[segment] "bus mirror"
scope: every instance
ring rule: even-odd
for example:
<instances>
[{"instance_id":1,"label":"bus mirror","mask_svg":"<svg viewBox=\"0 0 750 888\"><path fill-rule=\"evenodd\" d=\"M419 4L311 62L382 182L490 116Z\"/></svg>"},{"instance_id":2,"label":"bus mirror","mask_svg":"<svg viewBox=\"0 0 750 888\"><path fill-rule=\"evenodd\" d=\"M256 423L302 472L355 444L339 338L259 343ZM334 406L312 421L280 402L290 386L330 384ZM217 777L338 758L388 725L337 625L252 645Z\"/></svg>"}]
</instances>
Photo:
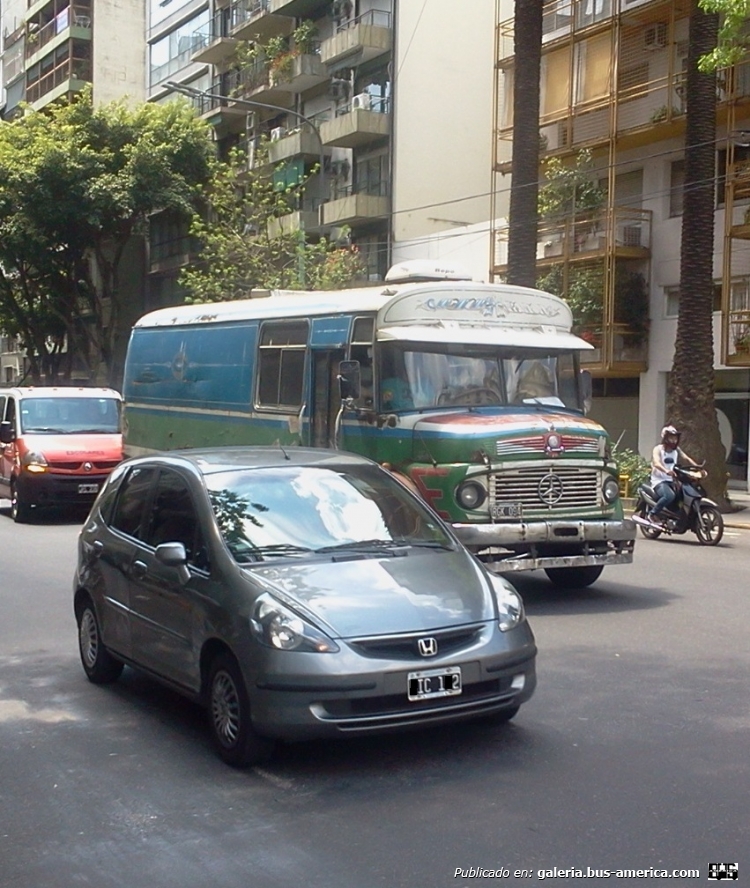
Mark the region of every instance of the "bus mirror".
<instances>
[{"instance_id":1,"label":"bus mirror","mask_svg":"<svg viewBox=\"0 0 750 888\"><path fill-rule=\"evenodd\" d=\"M340 396L342 400L350 399L356 400L360 397L361 389L361 383L360 362L355 360L340 362L338 375L340 391Z\"/></svg>"},{"instance_id":2,"label":"bus mirror","mask_svg":"<svg viewBox=\"0 0 750 888\"><path fill-rule=\"evenodd\" d=\"M592 379L590 371L587 369L580 370L580 383L581 399L584 415L588 415L592 406Z\"/></svg>"}]
</instances>

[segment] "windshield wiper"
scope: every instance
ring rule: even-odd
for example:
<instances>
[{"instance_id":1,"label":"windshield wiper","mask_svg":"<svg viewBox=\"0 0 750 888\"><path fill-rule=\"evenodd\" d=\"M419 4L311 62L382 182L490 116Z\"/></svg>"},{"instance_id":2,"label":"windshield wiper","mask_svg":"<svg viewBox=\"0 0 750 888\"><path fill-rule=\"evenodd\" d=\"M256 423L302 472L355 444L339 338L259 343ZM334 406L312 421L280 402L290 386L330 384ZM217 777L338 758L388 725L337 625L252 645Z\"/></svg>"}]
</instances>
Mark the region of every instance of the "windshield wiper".
<instances>
[{"instance_id":1,"label":"windshield wiper","mask_svg":"<svg viewBox=\"0 0 750 888\"><path fill-rule=\"evenodd\" d=\"M381 549L396 548L404 545L403 541L393 540L371 539L370 540L352 541L335 545L327 546L314 550L318 553L323 553L344 550L371 549Z\"/></svg>"},{"instance_id":2,"label":"windshield wiper","mask_svg":"<svg viewBox=\"0 0 750 888\"><path fill-rule=\"evenodd\" d=\"M262 560L263 556L284 555L296 555L310 553L311 549L290 544L273 544L264 546L253 546L252 548L235 555L236 560L246 563L253 560Z\"/></svg>"},{"instance_id":3,"label":"windshield wiper","mask_svg":"<svg viewBox=\"0 0 750 888\"><path fill-rule=\"evenodd\" d=\"M61 429L53 427L34 427L30 428L24 428L24 433L46 433L63 434L66 432Z\"/></svg>"}]
</instances>

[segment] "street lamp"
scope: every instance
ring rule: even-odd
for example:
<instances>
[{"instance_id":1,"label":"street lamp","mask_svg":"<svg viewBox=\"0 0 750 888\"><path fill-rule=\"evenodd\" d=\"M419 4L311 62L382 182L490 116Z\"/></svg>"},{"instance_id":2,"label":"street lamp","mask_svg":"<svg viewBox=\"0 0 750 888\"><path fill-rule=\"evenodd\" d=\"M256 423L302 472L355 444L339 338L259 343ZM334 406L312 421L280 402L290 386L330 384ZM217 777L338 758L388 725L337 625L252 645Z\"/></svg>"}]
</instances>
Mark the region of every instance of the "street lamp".
<instances>
[{"instance_id":1,"label":"street lamp","mask_svg":"<svg viewBox=\"0 0 750 888\"><path fill-rule=\"evenodd\" d=\"M233 103L250 107L267 109L293 115L308 125L313 132L319 144L319 158L321 183L324 183L325 158L323 141L318 126L308 117L293 109L253 100L230 97ZM217 99L223 102L230 101L229 97L223 95L200 90L194 87L172 81L168 81L166 85L175 91L192 98L204 98Z\"/></svg>"}]
</instances>

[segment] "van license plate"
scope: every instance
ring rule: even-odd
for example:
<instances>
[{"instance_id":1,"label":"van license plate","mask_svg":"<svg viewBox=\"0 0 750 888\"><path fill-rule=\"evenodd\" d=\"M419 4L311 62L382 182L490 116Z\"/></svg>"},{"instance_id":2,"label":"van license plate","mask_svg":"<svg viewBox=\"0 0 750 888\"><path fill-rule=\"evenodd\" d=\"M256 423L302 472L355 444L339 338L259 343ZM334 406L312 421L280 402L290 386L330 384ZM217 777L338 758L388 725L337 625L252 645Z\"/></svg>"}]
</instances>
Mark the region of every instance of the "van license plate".
<instances>
[{"instance_id":1,"label":"van license plate","mask_svg":"<svg viewBox=\"0 0 750 888\"><path fill-rule=\"evenodd\" d=\"M408 700L415 701L461 694L462 690L461 667L455 666L408 673Z\"/></svg>"},{"instance_id":2,"label":"van license plate","mask_svg":"<svg viewBox=\"0 0 750 888\"><path fill-rule=\"evenodd\" d=\"M501 519L521 519L523 511L521 502L509 502L505 503L495 503L490 506L490 517L496 520Z\"/></svg>"},{"instance_id":3,"label":"van license plate","mask_svg":"<svg viewBox=\"0 0 750 888\"><path fill-rule=\"evenodd\" d=\"M93 494L98 493L99 488L98 484L92 483L94 484L78 484L78 493L82 495L85 494Z\"/></svg>"}]
</instances>

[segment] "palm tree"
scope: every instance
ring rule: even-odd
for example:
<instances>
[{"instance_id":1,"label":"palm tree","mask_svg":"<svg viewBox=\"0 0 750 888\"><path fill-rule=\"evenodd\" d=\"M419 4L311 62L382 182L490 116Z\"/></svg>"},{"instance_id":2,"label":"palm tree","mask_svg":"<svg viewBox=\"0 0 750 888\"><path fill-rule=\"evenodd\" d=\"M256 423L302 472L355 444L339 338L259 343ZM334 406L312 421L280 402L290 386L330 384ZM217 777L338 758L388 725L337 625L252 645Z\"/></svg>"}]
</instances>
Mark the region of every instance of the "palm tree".
<instances>
[{"instance_id":1,"label":"palm tree","mask_svg":"<svg viewBox=\"0 0 750 888\"><path fill-rule=\"evenodd\" d=\"M543 0L515 0L514 15L514 70L513 115L512 176L509 215L509 230L507 279L509 283L533 287L536 281L536 263L538 208L540 76L542 35L542 14Z\"/></svg>"},{"instance_id":2,"label":"palm tree","mask_svg":"<svg viewBox=\"0 0 750 888\"><path fill-rule=\"evenodd\" d=\"M689 29L689 46L686 91L685 186L680 268L680 298L674 359L667 394L668 420L684 431L684 447L694 458L705 460L709 474L706 485L710 495L726 508L726 463L715 410L713 321L713 288L715 147L716 129L716 77L714 72L704 73L699 70L698 61L716 47L718 28L718 15L704 13L696 0L692 0Z\"/></svg>"}]
</instances>

